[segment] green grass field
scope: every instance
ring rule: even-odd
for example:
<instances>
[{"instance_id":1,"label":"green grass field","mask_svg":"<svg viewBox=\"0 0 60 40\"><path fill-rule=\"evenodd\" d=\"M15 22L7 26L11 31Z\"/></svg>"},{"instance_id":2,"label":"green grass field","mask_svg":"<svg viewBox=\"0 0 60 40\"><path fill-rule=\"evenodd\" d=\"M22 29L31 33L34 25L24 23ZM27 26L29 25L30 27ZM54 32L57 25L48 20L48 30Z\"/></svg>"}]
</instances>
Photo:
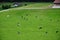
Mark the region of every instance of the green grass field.
<instances>
[{"instance_id":1,"label":"green grass field","mask_svg":"<svg viewBox=\"0 0 60 40\"><path fill-rule=\"evenodd\" d=\"M19 9L15 10L17 9L13 10L12 8L12 10L0 12L0 40L60 40L60 9Z\"/></svg>"},{"instance_id":2,"label":"green grass field","mask_svg":"<svg viewBox=\"0 0 60 40\"><path fill-rule=\"evenodd\" d=\"M38 3L32 2L34 3L25 3L29 5L25 6L22 7L24 8L47 8L53 4L51 3L47 3L43 2L45 3L40 2L42 3Z\"/></svg>"}]
</instances>

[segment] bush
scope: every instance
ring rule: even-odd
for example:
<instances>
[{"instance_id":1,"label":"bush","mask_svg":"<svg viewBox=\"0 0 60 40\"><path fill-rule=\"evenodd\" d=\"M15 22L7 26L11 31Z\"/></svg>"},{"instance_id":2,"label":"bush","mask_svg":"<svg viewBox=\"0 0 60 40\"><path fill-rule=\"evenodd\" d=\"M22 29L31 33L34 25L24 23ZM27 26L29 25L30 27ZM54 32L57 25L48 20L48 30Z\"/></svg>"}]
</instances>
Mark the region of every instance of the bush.
<instances>
[{"instance_id":1,"label":"bush","mask_svg":"<svg viewBox=\"0 0 60 40\"><path fill-rule=\"evenodd\" d=\"M24 5L27 6L27 4Z\"/></svg>"},{"instance_id":2,"label":"bush","mask_svg":"<svg viewBox=\"0 0 60 40\"><path fill-rule=\"evenodd\" d=\"M7 9L11 8L11 5L2 5L2 9Z\"/></svg>"}]
</instances>

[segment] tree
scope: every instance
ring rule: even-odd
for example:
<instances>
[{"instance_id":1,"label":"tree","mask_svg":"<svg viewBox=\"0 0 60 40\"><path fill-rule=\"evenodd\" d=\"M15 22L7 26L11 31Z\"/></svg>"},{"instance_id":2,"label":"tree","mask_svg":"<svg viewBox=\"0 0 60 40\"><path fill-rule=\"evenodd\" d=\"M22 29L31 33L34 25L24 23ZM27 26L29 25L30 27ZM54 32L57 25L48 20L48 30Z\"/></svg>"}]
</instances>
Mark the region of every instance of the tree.
<instances>
[{"instance_id":1,"label":"tree","mask_svg":"<svg viewBox=\"0 0 60 40\"><path fill-rule=\"evenodd\" d=\"M0 2L25 2L23 1L30 2L51 2L55 0L0 0Z\"/></svg>"}]
</instances>

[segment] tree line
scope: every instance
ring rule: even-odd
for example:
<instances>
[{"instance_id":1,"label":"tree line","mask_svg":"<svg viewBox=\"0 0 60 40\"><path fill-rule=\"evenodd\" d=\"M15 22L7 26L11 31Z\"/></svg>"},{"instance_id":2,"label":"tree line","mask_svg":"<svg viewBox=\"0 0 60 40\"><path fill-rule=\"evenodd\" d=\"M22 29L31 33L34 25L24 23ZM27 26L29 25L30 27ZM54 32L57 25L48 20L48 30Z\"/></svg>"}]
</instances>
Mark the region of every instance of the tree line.
<instances>
[{"instance_id":1,"label":"tree line","mask_svg":"<svg viewBox=\"0 0 60 40\"><path fill-rule=\"evenodd\" d=\"M53 2L55 0L0 0L0 2Z\"/></svg>"}]
</instances>

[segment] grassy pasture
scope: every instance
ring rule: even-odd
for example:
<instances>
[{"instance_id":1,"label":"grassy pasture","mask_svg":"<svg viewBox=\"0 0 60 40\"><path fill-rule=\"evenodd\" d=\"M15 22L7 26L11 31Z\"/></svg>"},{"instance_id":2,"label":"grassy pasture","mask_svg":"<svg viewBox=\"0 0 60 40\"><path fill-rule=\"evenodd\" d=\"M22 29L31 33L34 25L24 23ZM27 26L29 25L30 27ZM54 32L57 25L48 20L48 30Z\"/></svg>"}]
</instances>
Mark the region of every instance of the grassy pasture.
<instances>
[{"instance_id":1,"label":"grassy pasture","mask_svg":"<svg viewBox=\"0 0 60 40\"><path fill-rule=\"evenodd\" d=\"M50 3L26 3L29 4L29 5L21 7L18 7L18 9L10 9L12 10L4 11L0 12L0 40L60 40L60 9L19 9L20 8L45 8L49 6L49 5L53 5Z\"/></svg>"},{"instance_id":2,"label":"grassy pasture","mask_svg":"<svg viewBox=\"0 0 60 40\"><path fill-rule=\"evenodd\" d=\"M43 9L45 10L41 9L35 9L37 10L33 9L23 9L25 10L22 9L20 10L11 10L3 12L0 12L0 40L60 40L60 9Z\"/></svg>"},{"instance_id":3,"label":"grassy pasture","mask_svg":"<svg viewBox=\"0 0 60 40\"><path fill-rule=\"evenodd\" d=\"M25 8L50 8L48 7L54 5L51 3L44 3L46 2L42 3L43 2L39 3L34 2L30 4L26 3L29 5L22 7Z\"/></svg>"}]
</instances>

